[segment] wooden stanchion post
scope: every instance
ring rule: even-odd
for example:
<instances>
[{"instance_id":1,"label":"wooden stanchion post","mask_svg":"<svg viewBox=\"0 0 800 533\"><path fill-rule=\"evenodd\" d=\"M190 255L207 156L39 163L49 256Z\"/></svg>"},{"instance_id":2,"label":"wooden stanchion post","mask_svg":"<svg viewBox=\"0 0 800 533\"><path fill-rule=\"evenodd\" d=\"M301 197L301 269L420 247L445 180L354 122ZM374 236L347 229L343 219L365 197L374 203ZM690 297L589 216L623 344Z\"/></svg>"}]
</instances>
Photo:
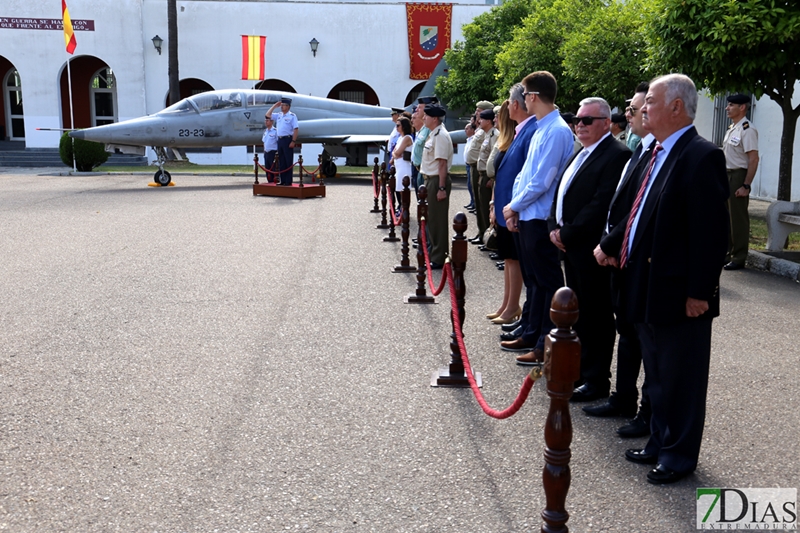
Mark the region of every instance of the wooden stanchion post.
<instances>
[{"instance_id":1,"label":"wooden stanchion post","mask_svg":"<svg viewBox=\"0 0 800 533\"><path fill-rule=\"evenodd\" d=\"M401 260L400 265L395 266L392 270L393 273L405 273L414 272L418 269L410 265L409 256L410 214L410 180L409 176L403 177L402 204L401 227Z\"/></svg>"},{"instance_id":2,"label":"wooden stanchion post","mask_svg":"<svg viewBox=\"0 0 800 533\"><path fill-rule=\"evenodd\" d=\"M375 157L374 160L373 174L374 178L373 186L374 206L370 212L375 213L379 213L380 209L378 203L378 197L376 193L375 187L377 184L379 177L378 157Z\"/></svg>"},{"instance_id":3,"label":"wooden stanchion post","mask_svg":"<svg viewBox=\"0 0 800 533\"><path fill-rule=\"evenodd\" d=\"M397 242L401 240L396 236L394 220L395 214L393 213L389 213L388 224L389 222L389 235L382 240L385 242ZM387 194L392 201L390 209L396 199L394 193L396 186L395 168L391 168Z\"/></svg>"},{"instance_id":4,"label":"wooden stanchion post","mask_svg":"<svg viewBox=\"0 0 800 533\"><path fill-rule=\"evenodd\" d=\"M430 386L439 387L454 387L461 388L470 387L464 368L461 351L457 341L455 314L458 313L459 320L463 327L465 316L465 296L466 290L464 276L468 252L468 244L465 235L468 225L466 215L462 212L458 212L453 221L453 229L455 233L452 239L450 263L452 269L454 290L456 298L457 308L451 310L451 318L452 332L450 338L451 359L448 367L444 367L433 373ZM475 379L479 387L482 385L480 373L473 372Z\"/></svg>"},{"instance_id":5,"label":"wooden stanchion post","mask_svg":"<svg viewBox=\"0 0 800 533\"><path fill-rule=\"evenodd\" d=\"M275 155L273 159L271 170L272 172L268 174L268 182L277 183L279 179L279 174L276 174L275 171L276 169L280 170L280 163L279 154L276 149Z\"/></svg>"},{"instance_id":6,"label":"wooden stanchion post","mask_svg":"<svg viewBox=\"0 0 800 533\"><path fill-rule=\"evenodd\" d=\"M255 179L254 184L257 185L259 184L258 175L259 164L258 163L258 156L257 151L256 153L254 148L254 169Z\"/></svg>"},{"instance_id":7,"label":"wooden stanchion post","mask_svg":"<svg viewBox=\"0 0 800 533\"><path fill-rule=\"evenodd\" d=\"M321 153L318 157L318 164L319 180L319 184L324 186L325 185L324 180L325 174L322 167L322 155Z\"/></svg>"},{"instance_id":8,"label":"wooden stanchion post","mask_svg":"<svg viewBox=\"0 0 800 533\"><path fill-rule=\"evenodd\" d=\"M563 287L555 293L551 303L550 317L556 327L549 333L545 341L544 367L543 372L547 380L547 393L551 400L544 432L545 441L543 483L546 499L546 506L541 515L544 522L541 529L541 533L568 533L567 521L570 516L565 507L566 499L571 480L569 464L571 455L572 427L569 402L576 381L580 376L580 342L572 327L578 319L578 301L573 291L567 287Z\"/></svg>"},{"instance_id":9,"label":"wooden stanchion post","mask_svg":"<svg viewBox=\"0 0 800 533\"><path fill-rule=\"evenodd\" d=\"M388 180L386 168L386 164L382 162L380 174L381 194L381 210L382 220L380 224L375 227L378 229L388 229L389 225L387 219L387 186Z\"/></svg>"},{"instance_id":10,"label":"wooden stanchion post","mask_svg":"<svg viewBox=\"0 0 800 533\"><path fill-rule=\"evenodd\" d=\"M301 154L298 159L299 179L299 187L302 188L304 187L303 180L303 159Z\"/></svg>"},{"instance_id":11,"label":"wooden stanchion post","mask_svg":"<svg viewBox=\"0 0 800 533\"><path fill-rule=\"evenodd\" d=\"M418 208L417 212L418 222L418 228L417 261L418 265L417 270L417 287L415 293L407 295L404 299L404 303L421 303L425 304L432 303L437 303L435 297L427 295L426 290L426 266L423 248L422 231L422 221L427 218L427 188L423 185L419 187L418 198Z\"/></svg>"}]
</instances>

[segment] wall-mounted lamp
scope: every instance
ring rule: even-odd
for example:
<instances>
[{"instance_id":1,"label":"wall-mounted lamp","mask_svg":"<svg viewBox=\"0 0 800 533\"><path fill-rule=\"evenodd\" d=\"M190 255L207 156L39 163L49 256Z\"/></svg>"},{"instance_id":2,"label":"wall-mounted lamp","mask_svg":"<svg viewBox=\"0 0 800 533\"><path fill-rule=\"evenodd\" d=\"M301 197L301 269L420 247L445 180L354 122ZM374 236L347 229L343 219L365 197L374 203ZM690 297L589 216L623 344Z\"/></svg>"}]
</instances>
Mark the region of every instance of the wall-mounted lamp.
<instances>
[{"instance_id":1,"label":"wall-mounted lamp","mask_svg":"<svg viewBox=\"0 0 800 533\"><path fill-rule=\"evenodd\" d=\"M316 53L318 49L319 43L316 39L317 38L311 38L313 39L309 42L314 58L316 55Z\"/></svg>"},{"instance_id":2,"label":"wall-mounted lamp","mask_svg":"<svg viewBox=\"0 0 800 533\"><path fill-rule=\"evenodd\" d=\"M156 50L157 50L159 55L161 55L162 49L163 39L156 35L156 36L152 38L152 41Z\"/></svg>"}]
</instances>

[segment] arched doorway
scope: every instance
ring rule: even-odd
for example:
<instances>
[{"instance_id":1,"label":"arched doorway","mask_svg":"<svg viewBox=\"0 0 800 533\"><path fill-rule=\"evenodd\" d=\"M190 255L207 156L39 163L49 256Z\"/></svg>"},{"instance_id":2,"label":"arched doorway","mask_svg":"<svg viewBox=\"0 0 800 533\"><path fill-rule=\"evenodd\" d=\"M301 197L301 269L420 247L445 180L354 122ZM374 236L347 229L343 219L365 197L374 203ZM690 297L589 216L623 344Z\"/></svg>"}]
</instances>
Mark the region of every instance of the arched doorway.
<instances>
[{"instance_id":1,"label":"arched doorway","mask_svg":"<svg viewBox=\"0 0 800 533\"><path fill-rule=\"evenodd\" d=\"M188 78L179 81L179 95L181 100L194 95L214 90L213 86L203 80L195 78ZM166 107L175 103L170 101L168 94L165 99Z\"/></svg>"},{"instance_id":2,"label":"arched doorway","mask_svg":"<svg viewBox=\"0 0 800 533\"><path fill-rule=\"evenodd\" d=\"M2 131L0 131L0 140L24 141L25 137L24 116L21 80L18 71L12 66L6 70L4 68L5 73L2 79L3 87L3 105L2 107L3 119L0 123L2 127Z\"/></svg>"},{"instance_id":3,"label":"arched doorway","mask_svg":"<svg viewBox=\"0 0 800 533\"><path fill-rule=\"evenodd\" d=\"M379 106L379 100L374 90L367 84L358 80L348 80L340 83L333 87L328 94L327 98L345 101L365 104Z\"/></svg>"},{"instance_id":4,"label":"arched doorway","mask_svg":"<svg viewBox=\"0 0 800 533\"><path fill-rule=\"evenodd\" d=\"M282 80L276 79L268 79L260 82L256 85L256 89L261 90L268 90L282 92L286 92L297 93L297 91L288 83Z\"/></svg>"},{"instance_id":5,"label":"arched doorway","mask_svg":"<svg viewBox=\"0 0 800 533\"><path fill-rule=\"evenodd\" d=\"M427 82L423 81L414 86L409 92L405 100L404 107L407 107L413 103L415 103L420 95L421 92Z\"/></svg>"},{"instance_id":6,"label":"arched doorway","mask_svg":"<svg viewBox=\"0 0 800 533\"><path fill-rule=\"evenodd\" d=\"M115 121L117 108L116 85L111 68L104 62L98 58L91 56L81 56L70 59L70 65L72 88L72 103L70 99L69 79L66 63L63 67L60 76L60 85L62 117L62 127L86 128ZM74 125L70 112L71 104L74 105Z\"/></svg>"}]
</instances>

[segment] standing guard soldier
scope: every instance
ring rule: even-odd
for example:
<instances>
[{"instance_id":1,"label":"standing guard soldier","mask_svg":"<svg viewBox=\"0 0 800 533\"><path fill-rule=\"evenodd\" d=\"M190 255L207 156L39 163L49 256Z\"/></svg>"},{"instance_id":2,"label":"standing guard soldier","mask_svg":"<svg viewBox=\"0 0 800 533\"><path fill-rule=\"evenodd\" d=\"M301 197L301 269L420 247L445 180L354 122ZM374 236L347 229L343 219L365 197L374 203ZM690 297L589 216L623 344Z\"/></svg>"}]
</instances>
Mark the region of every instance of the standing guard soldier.
<instances>
[{"instance_id":1,"label":"standing guard soldier","mask_svg":"<svg viewBox=\"0 0 800 533\"><path fill-rule=\"evenodd\" d=\"M292 185L292 176L293 152L299 130L297 116L290 110L292 99L288 98L282 98L277 102L268 110L266 114L271 116L277 128L279 164L281 172L279 185ZM280 105L282 111L278 113L273 113L274 109Z\"/></svg>"},{"instance_id":2,"label":"standing guard soldier","mask_svg":"<svg viewBox=\"0 0 800 533\"><path fill-rule=\"evenodd\" d=\"M278 137L277 130L274 126L273 120L271 114L265 114L265 124L266 128L262 138L264 154L264 167L269 171L275 171L274 164L275 157L278 147ZM268 172L267 175L268 182L272 182L275 181L275 175Z\"/></svg>"},{"instance_id":3,"label":"standing guard soldier","mask_svg":"<svg viewBox=\"0 0 800 533\"><path fill-rule=\"evenodd\" d=\"M731 232L725 270L736 270L744 268L748 253L749 237L749 219L748 208L751 186L759 162L758 149L758 133L746 117L747 108L751 101L751 97L743 94L735 94L727 97L726 115L733 121L724 138L723 145L730 191L728 206L730 214Z\"/></svg>"},{"instance_id":4,"label":"standing guard soldier","mask_svg":"<svg viewBox=\"0 0 800 533\"><path fill-rule=\"evenodd\" d=\"M430 263L432 269L442 269L449 246L449 200L452 184L449 172L452 164L453 148L451 138L443 124L445 113L444 108L437 104L427 104L424 109L424 122L430 132L424 145L420 169L420 173L425 181L425 186L429 192L428 209L427 232L430 238Z\"/></svg>"}]
</instances>

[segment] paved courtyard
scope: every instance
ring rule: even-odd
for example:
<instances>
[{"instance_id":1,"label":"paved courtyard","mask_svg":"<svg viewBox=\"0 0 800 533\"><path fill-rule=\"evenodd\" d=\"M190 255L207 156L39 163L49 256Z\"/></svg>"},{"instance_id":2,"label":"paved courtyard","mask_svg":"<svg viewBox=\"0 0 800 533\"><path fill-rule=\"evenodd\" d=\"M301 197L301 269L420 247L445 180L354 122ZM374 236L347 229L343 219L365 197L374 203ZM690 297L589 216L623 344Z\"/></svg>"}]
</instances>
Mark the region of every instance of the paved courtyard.
<instances>
[{"instance_id":1,"label":"paved courtyard","mask_svg":"<svg viewBox=\"0 0 800 533\"><path fill-rule=\"evenodd\" d=\"M484 416L470 391L430 388L430 373L449 359L449 297L432 306L406 305L402 297L415 289L414 276L389 272L399 261L399 243L384 243L367 181L332 181L324 199L294 200L251 196L251 178L232 176L174 176L175 188L148 188L146 175L64 176L1 169L0 184L0 531L19 532L526 532L539 531L545 500L541 480L544 422L549 403L542 380L518 414L501 422ZM800 487L800 348L800 285L760 271L723 272L721 317L715 321L707 423L698 472L673 486L656 487L645 482L646 467L624 461L624 449L645 444L618 438L614 431L624 420L589 418L573 404L572 485L566 502L574 532L695 532L696 487ZM483 318L502 298L502 278L489 259L472 245L466 273L466 342L474 368L483 373L483 392L492 407L505 408L515 397L526 372L496 346L499 329ZM451 216L469 200L462 181L454 189Z\"/></svg>"}]
</instances>

